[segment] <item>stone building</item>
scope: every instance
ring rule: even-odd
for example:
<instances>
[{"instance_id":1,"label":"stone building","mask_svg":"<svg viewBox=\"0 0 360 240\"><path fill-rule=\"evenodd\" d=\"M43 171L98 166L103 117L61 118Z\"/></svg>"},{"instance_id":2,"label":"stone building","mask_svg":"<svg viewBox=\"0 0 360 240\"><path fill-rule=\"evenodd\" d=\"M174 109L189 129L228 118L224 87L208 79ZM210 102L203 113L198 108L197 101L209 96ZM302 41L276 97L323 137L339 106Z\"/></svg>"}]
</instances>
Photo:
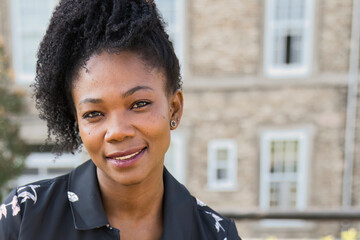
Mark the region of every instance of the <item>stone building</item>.
<instances>
[{"instance_id":1,"label":"stone building","mask_svg":"<svg viewBox=\"0 0 360 240\"><path fill-rule=\"evenodd\" d=\"M188 189L201 200L219 211L236 218L239 234L247 238L274 236L288 238L318 238L329 234L339 236L340 231L352 226L360 230L360 183L359 128L351 129L347 120L349 76L352 32L350 27L357 22L352 20L354 4L352 0L155 0L168 23L168 28L182 65L185 108L181 126L173 132L172 141L166 160L167 166ZM0 0L0 32L12 61L17 87L31 95L29 87L34 76L35 53L56 0ZM35 153L46 137L46 126L37 117L32 101L29 97L29 111L21 120L23 138L34 147L34 153L28 158L29 165L23 180L60 174L82 161L85 157L81 154L76 156L66 155L54 165L50 153ZM342 184L347 175L345 166L346 129L355 133L355 148L351 185ZM351 201L350 205L343 202L344 193Z\"/></svg>"}]
</instances>

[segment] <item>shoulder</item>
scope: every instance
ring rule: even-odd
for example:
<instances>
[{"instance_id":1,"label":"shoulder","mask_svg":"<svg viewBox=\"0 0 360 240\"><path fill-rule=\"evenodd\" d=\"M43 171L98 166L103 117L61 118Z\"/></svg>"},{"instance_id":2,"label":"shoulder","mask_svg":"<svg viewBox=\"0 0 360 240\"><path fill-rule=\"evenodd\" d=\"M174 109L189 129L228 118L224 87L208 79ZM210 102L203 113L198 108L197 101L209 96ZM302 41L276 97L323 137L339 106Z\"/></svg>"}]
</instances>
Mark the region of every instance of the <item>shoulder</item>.
<instances>
[{"instance_id":1,"label":"shoulder","mask_svg":"<svg viewBox=\"0 0 360 240\"><path fill-rule=\"evenodd\" d=\"M59 195L59 193L66 189L67 175L63 176L52 179L39 181L15 188L11 192L0 206L0 239L17 239L20 227L24 217L33 213L35 209L38 210L47 206L51 199L57 198L59 196L54 196L54 194Z\"/></svg>"},{"instance_id":2,"label":"shoulder","mask_svg":"<svg viewBox=\"0 0 360 240\"><path fill-rule=\"evenodd\" d=\"M192 195L185 186L178 182L165 168L164 173L164 181L165 193L164 197L165 227L170 229L166 233L172 232L170 239L205 239L228 240L240 240L235 225L233 221L219 214L204 203Z\"/></svg>"},{"instance_id":3,"label":"shoulder","mask_svg":"<svg viewBox=\"0 0 360 240\"><path fill-rule=\"evenodd\" d=\"M52 179L48 179L30 183L26 185L20 186L13 190L12 194L10 194L8 198L16 199L21 207L21 213L28 208L32 208L37 207L43 205L47 202L51 202L51 198L52 199L56 198L58 202L58 197L66 192L69 173L65 175L61 176Z\"/></svg>"},{"instance_id":4,"label":"shoulder","mask_svg":"<svg viewBox=\"0 0 360 240\"><path fill-rule=\"evenodd\" d=\"M60 195L65 195L64 192L66 192L69 174L61 176L51 179L42 180L27 184L13 189L9 195L5 199L1 206L2 212L1 210L0 222L12 217L17 216L23 217L23 216L27 211L31 211L47 205L46 203L51 203L53 199L57 199L57 203L61 199Z\"/></svg>"},{"instance_id":5,"label":"shoulder","mask_svg":"<svg viewBox=\"0 0 360 240\"><path fill-rule=\"evenodd\" d=\"M225 217L218 213L196 197L193 197L194 204L196 205L197 212L202 225L205 231L209 233L214 233L212 234L218 238L215 239L230 240L240 240L237 231L234 221Z\"/></svg>"}]
</instances>

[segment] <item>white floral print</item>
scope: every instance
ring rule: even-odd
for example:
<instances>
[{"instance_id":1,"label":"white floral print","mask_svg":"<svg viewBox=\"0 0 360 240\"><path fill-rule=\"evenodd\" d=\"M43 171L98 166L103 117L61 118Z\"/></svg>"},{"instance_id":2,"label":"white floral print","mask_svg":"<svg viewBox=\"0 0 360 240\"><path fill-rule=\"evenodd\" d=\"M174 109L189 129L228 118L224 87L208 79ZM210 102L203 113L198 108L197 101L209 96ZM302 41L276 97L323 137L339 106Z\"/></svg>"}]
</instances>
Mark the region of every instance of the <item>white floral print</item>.
<instances>
[{"instance_id":1,"label":"white floral print","mask_svg":"<svg viewBox=\"0 0 360 240\"><path fill-rule=\"evenodd\" d=\"M19 199L21 199L21 203L23 203L27 201L28 200L32 200L35 204L37 200L37 195L36 188L40 187L40 185L27 185L29 186L24 186L17 189L17 192L18 196L13 196L13 198L11 202L6 204L2 204L0 207L0 221L3 217L6 218L8 214L8 210L7 207L11 205L12 216L16 216L20 211ZM27 191L26 191L29 187L30 189L31 190Z\"/></svg>"},{"instance_id":2,"label":"white floral print","mask_svg":"<svg viewBox=\"0 0 360 240\"><path fill-rule=\"evenodd\" d=\"M68 198L70 202L75 202L79 200L79 198L75 193L68 191L67 194L68 194Z\"/></svg>"},{"instance_id":3,"label":"white floral print","mask_svg":"<svg viewBox=\"0 0 360 240\"><path fill-rule=\"evenodd\" d=\"M17 196L14 196L11 202L7 204L2 204L0 207L0 221L4 215L4 218L6 218L8 213L7 208L9 206L11 206L12 212L12 216L16 216L19 212L20 211L20 207L18 203L18 199Z\"/></svg>"},{"instance_id":4,"label":"white floral print","mask_svg":"<svg viewBox=\"0 0 360 240\"><path fill-rule=\"evenodd\" d=\"M0 207L0 221L3 215L4 215L5 219L7 216L7 211L5 203L4 205L3 203Z\"/></svg>"},{"instance_id":5,"label":"white floral print","mask_svg":"<svg viewBox=\"0 0 360 240\"><path fill-rule=\"evenodd\" d=\"M215 214L207 211L205 211L205 212L213 217L215 221L215 227L219 233L220 229L225 232L225 231L221 224L220 225L220 221L221 221L224 219Z\"/></svg>"},{"instance_id":6,"label":"white floral print","mask_svg":"<svg viewBox=\"0 0 360 240\"><path fill-rule=\"evenodd\" d=\"M11 201L12 211L13 211L12 215L15 216L20 212L20 206L18 202L18 198L15 196L14 195L12 202Z\"/></svg>"},{"instance_id":7,"label":"white floral print","mask_svg":"<svg viewBox=\"0 0 360 240\"><path fill-rule=\"evenodd\" d=\"M39 185L29 185L27 186L21 187L17 190L18 196L18 198L24 198L21 201L21 203L23 203L27 200L30 199L34 201L34 205L36 203L37 199L37 193L35 189L41 186ZM30 188L31 190L31 192L27 191L21 191L27 188Z\"/></svg>"},{"instance_id":8,"label":"white floral print","mask_svg":"<svg viewBox=\"0 0 360 240\"><path fill-rule=\"evenodd\" d=\"M197 205L202 206L202 207L207 206L206 204L197 198L196 197Z\"/></svg>"}]
</instances>

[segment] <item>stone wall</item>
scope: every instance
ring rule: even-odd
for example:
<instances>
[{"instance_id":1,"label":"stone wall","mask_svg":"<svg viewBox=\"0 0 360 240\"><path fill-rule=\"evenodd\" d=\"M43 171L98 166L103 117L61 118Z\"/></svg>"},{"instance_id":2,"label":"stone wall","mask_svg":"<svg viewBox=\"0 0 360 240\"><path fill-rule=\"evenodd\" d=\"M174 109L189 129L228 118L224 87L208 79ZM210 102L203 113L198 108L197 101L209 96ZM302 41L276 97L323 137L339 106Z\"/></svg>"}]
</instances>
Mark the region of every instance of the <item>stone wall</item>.
<instances>
[{"instance_id":1,"label":"stone wall","mask_svg":"<svg viewBox=\"0 0 360 240\"><path fill-rule=\"evenodd\" d=\"M256 0L245 0L241 1L235 0L224 1L210 0L198 0L194 1L188 1L191 10L190 17L189 33L190 37L189 44L189 66L193 74L198 75L209 75L213 76L226 75L242 75L255 74L259 71L259 67L261 59L260 50L260 38L261 30L259 26L262 20L262 1Z\"/></svg>"},{"instance_id":2,"label":"stone wall","mask_svg":"<svg viewBox=\"0 0 360 240\"><path fill-rule=\"evenodd\" d=\"M318 27L318 42L315 38L315 44L317 44L319 49L319 67L320 71L339 72L347 72L349 63L349 51L351 30L352 10L352 0L322 0L318 6L319 7L318 14L314 17L319 17L318 22L319 23Z\"/></svg>"}]
</instances>

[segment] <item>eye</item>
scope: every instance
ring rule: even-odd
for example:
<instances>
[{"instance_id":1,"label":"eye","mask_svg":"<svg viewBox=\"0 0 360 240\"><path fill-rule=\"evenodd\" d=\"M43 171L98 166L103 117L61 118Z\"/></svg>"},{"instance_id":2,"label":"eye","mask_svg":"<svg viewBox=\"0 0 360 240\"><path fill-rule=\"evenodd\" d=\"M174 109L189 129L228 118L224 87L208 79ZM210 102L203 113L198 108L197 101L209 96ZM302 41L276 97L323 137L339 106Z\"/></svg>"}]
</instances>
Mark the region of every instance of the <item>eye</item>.
<instances>
[{"instance_id":1,"label":"eye","mask_svg":"<svg viewBox=\"0 0 360 240\"><path fill-rule=\"evenodd\" d=\"M83 116L84 119L90 119L95 118L103 115L102 114L102 113L96 111L92 111L92 112L85 113Z\"/></svg>"},{"instance_id":2,"label":"eye","mask_svg":"<svg viewBox=\"0 0 360 240\"><path fill-rule=\"evenodd\" d=\"M144 107L150 104L150 103L149 101L141 100L142 101L138 101L133 104L131 108L132 109L139 109Z\"/></svg>"}]
</instances>

